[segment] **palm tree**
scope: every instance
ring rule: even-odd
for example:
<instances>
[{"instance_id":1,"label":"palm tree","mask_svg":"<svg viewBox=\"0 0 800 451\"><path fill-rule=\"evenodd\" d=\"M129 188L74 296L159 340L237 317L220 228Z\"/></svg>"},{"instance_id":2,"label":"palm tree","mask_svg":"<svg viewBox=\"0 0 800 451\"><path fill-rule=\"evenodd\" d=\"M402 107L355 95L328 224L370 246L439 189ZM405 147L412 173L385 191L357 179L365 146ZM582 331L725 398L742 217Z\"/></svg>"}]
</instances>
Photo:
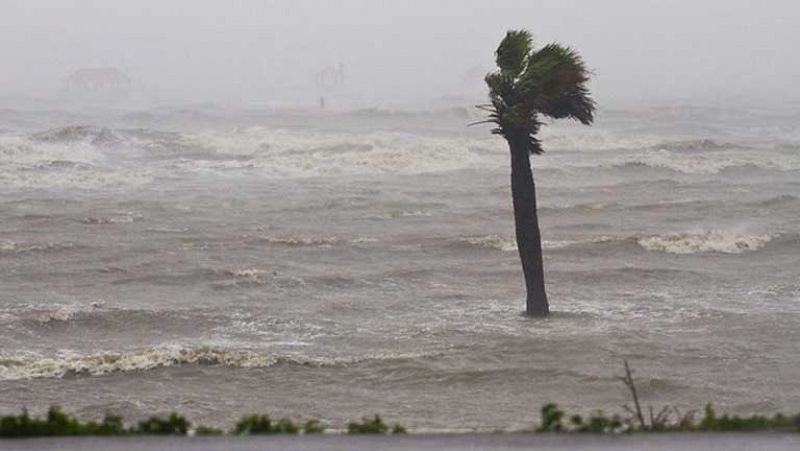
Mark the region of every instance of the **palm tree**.
<instances>
[{"instance_id":1,"label":"palm tree","mask_svg":"<svg viewBox=\"0 0 800 451\"><path fill-rule=\"evenodd\" d=\"M481 109L489 112L489 119L481 122L496 124L491 133L503 136L508 141L511 157L511 180L516 238L527 290L526 313L535 316L546 316L550 312L545 290L540 230L538 224L535 189L529 155L544 153L536 136L542 124L540 117L575 119L586 125L592 124L595 105L586 86L590 74L576 50L554 43L533 50L532 34L525 30L508 31L495 53L497 69L484 77L489 89L490 104L477 106Z\"/></svg>"}]
</instances>

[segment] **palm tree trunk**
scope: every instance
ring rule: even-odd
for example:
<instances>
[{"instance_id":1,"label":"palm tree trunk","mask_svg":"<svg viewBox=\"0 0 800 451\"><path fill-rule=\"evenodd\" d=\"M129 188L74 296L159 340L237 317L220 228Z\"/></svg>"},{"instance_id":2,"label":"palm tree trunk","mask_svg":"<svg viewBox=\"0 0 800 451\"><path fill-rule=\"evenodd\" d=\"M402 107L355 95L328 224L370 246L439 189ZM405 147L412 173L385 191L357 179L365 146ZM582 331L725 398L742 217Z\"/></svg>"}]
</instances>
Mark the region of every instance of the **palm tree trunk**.
<instances>
[{"instance_id":1,"label":"palm tree trunk","mask_svg":"<svg viewBox=\"0 0 800 451\"><path fill-rule=\"evenodd\" d=\"M527 314L534 316L545 316L549 314L549 307L545 290L541 241L536 204L535 186L530 163L530 157L527 133L523 136L516 137L509 140L511 159L511 182L515 223L516 239L525 279L527 292L526 307Z\"/></svg>"}]
</instances>

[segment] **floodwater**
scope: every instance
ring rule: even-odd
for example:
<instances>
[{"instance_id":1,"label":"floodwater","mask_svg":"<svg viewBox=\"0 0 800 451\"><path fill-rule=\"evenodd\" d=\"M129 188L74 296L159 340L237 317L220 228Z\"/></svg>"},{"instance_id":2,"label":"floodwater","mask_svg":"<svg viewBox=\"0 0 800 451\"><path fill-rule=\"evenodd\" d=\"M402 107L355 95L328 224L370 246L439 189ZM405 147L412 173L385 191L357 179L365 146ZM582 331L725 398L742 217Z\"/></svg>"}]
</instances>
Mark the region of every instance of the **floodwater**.
<instances>
[{"instance_id":1,"label":"floodwater","mask_svg":"<svg viewBox=\"0 0 800 451\"><path fill-rule=\"evenodd\" d=\"M694 107L601 111L596 126L549 125L542 136L546 153L534 161L552 317L543 321L523 317L523 282L513 237L508 152L504 142L481 127L465 128L480 112L460 108L413 112L370 110L338 113L260 111L201 107L87 113L2 110L0 125L0 412L15 412L25 406L37 413L55 403L83 417L97 417L108 411L132 418L176 409L196 421L227 426L244 413L263 412L296 418L321 418L334 428L374 412L418 431L508 430L531 427L543 402L555 401L570 410L616 412L629 400L619 380L624 358L632 363L644 404L701 408L707 400L730 412L771 412L798 408L800 392L795 382L800 371L800 135L796 110L730 110Z\"/></svg>"}]
</instances>

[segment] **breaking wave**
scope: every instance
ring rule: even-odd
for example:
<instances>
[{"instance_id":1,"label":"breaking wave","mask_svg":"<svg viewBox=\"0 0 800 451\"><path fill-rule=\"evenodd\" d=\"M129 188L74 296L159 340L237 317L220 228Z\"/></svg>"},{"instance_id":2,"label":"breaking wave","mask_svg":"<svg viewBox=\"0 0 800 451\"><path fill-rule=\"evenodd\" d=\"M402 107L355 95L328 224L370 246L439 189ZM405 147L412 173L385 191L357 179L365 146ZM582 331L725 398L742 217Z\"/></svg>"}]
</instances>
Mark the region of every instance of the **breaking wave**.
<instances>
[{"instance_id":1,"label":"breaking wave","mask_svg":"<svg viewBox=\"0 0 800 451\"><path fill-rule=\"evenodd\" d=\"M418 135L393 131L375 131L367 133L325 132L317 130L297 130L257 126L200 132L166 133L149 130L121 130L84 126L58 128L27 136L17 135L0 135L0 182L13 187L68 187L91 188L148 184L158 177L206 174L225 176L241 173L263 177L292 178L358 175L419 174L461 170L506 169L506 150L501 140L490 138ZM723 144L707 139L683 140L665 140L663 136L620 136L601 131L587 133L545 134L542 138L546 148L555 150L536 162L543 170L579 168L630 172L647 168L665 169L688 174L715 174L730 168L751 167L772 170L800 170L800 159L795 154L773 149L749 149L733 144ZM399 212L400 216L423 214L427 212Z\"/></svg>"},{"instance_id":2,"label":"breaking wave","mask_svg":"<svg viewBox=\"0 0 800 451\"><path fill-rule=\"evenodd\" d=\"M138 168L126 168L110 161L105 146L117 146L119 142L110 131L93 131L85 127L66 127L31 136L7 135L0 136L0 184L13 188L97 188L130 185L141 185L153 181L149 171Z\"/></svg>"},{"instance_id":3,"label":"breaking wave","mask_svg":"<svg viewBox=\"0 0 800 451\"><path fill-rule=\"evenodd\" d=\"M252 268L245 268L243 269L239 269L225 270L224 273L231 276L239 278L252 279L258 279L259 276L263 275L266 271Z\"/></svg>"},{"instance_id":4,"label":"breaking wave","mask_svg":"<svg viewBox=\"0 0 800 451\"><path fill-rule=\"evenodd\" d=\"M457 239L455 243L466 243L473 246L484 248L493 249L505 252L517 252L517 245L514 237L507 237L491 234L491 235L463 237ZM543 249L558 249L563 248L575 243L571 241L555 241L543 240L542 245Z\"/></svg>"},{"instance_id":5,"label":"breaking wave","mask_svg":"<svg viewBox=\"0 0 800 451\"><path fill-rule=\"evenodd\" d=\"M118 373L146 371L161 368L191 364L200 365L223 366L234 368L265 368L280 364L300 365L314 367L342 366L376 360L395 360L433 357L441 352L392 353L370 354L359 356L329 357L317 357L286 354L280 355L244 350L231 350L208 347L187 347L174 345L127 352L104 352L88 355L67 355L44 358L28 356L5 358L0 357L0 380L12 380L46 378L59 378L67 376L100 376Z\"/></svg>"},{"instance_id":6,"label":"breaking wave","mask_svg":"<svg viewBox=\"0 0 800 451\"><path fill-rule=\"evenodd\" d=\"M769 235L750 235L733 233L716 230L692 232L650 236L638 239L638 244L643 248L650 251L658 251L676 254L691 254L712 252L716 253L737 254L761 249L773 238Z\"/></svg>"},{"instance_id":7,"label":"breaking wave","mask_svg":"<svg viewBox=\"0 0 800 451\"><path fill-rule=\"evenodd\" d=\"M370 237L359 237L348 239L333 237L314 237L292 236L263 236L254 238L257 242L275 246L298 247L317 247L326 248L346 244L353 244L360 245L377 242L377 239Z\"/></svg>"},{"instance_id":8,"label":"breaking wave","mask_svg":"<svg viewBox=\"0 0 800 451\"><path fill-rule=\"evenodd\" d=\"M434 215L431 212L426 210L394 210L387 213L382 214L373 216L369 216L369 218L380 219L396 219L414 217L430 217Z\"/></svg>"},{"instance_id":9,"label":"breaking wave","mask_svg":"<svg viewBox=\"0 0 800 451\"><path fill-rule=\"evenodd\" d=\"M458 242L465 243L480 247L494 249L508 252L517 250L516 240L512 237L503 237L496 235L487 235L485 236L466 237L458 239Z\"/></svg>"},{"instance_id":10,"label":"breaking wave","mask_svg":"<svg viewBox=\"0 0 800 451\"><path fill-rule=\"evenodd\" d=\"M107 217L102 217L90 216L80 219L81 223L92 225L126 224L140 221L144 216L138 212L122 212L116 215Z\"/></svg>"},{"instance_id":11,"label":"breaking wave","mask_svg":"<svg viewBox=\"0 0 800 451\"><path fill-rule=\"evenodd\" d=\"M101 145L114 144L120 142L121 138L116 133L109 129L104 127L96 127L80 125L76 126L69 126L50 129L42 132L32 135L33 140L52 143L60 143L82 141L86 141L93 145Z\"/></svg>"},{"instance_id":12,"label":"breaking wave","mask_svg":"<svg viewBox=\"0 0 800 451\"><path fill-rule=\"evenodd\" d=\"M800 159L772 157L757 154L746 156L742 155L730 156L686 155L676 156L668 151L654 151L646 153L624 156L615 158L601 166L612 169L633 170L641 168L665 169L686 174L718 174L726 170L740 168L750 168L767 170L788 171L800 169Z\"/></svg>"},{"instance_id":13,"label":"breaking wave","mask_svg":"<svg viewBox=\"0 0 800 451\"><path fill-rule=\"evenodd\" d=\"M567 240L542 240L542 246L544 250L574 249L579 250L598 246L615 247L636 245L646 250L677 254L715 253L734 254L760 250L773 240L776 236L767 234L755 235L717 230L701 231L656 235L617 237L602 236L591 239L571 241ZM505 237L497 235L480 236L460 237L455 240L454 244L464 244L506 252L517 251L515 237Z\"/></svg>"},{"instance_id":14,"label":"breaking wave","mask_svg":"<svg viewBox=\"0 0 800 451\"><path fill-rule=\"evenodd\" d=\"M180 144L187 147L204 149L211 154L233 158L248 158L247 167L266 175L280 177L296 177L395 173L405 174L427 173L468 168L481 168L488 164L500 167L506 162L495 155L488 156L470 150L477 144L475 140L457 138L427 137L395 132L373 132L368 134L326 133L310 131L299 133L285 130L260 127L247 127L219 133L188 134L182 137ZM492 142L501 158L500 143Z\"/></svg>"},{"instance_id":15,"label":"breaking wave","mask_svg":"<svg viewBox=\"0 0 800 451\"><path fill-rule=\"evenodd\" d=\"M340 244L344 241L335 237L259 237L258 241L273 245L279 245L293 247L328 247Z\"/></svg>"},{"instance_id":16,"label":"breaking wave","mask_svg":"<svg viewBox=\"0 0 800 451\"><path fill-rule=\"evenodd\" d=\"M715 151L740 147L734 144L717 143L717 142L710 139L695 139L691 140L666 141L651 147L657 150L665 150L679 152Z\"/></svg>"},{"instance_id":17,"label":"breaking wave","mask_svg":"<svg viewBox=\"0 0 800 451\"><path fill-rule=\"evenodd\" d=\"M45 252L54 252L73 248L75 246L72 242L56 243L32 244L23 244L8 240L0 240L0 255L9 254L23 254Z\"/></svg>"},{"instance_id":18,"label":"breaking wave","mask_svg":"<svg viewBox=\"0 0 800 451\"><path fill-rule=\"evenodd\" d=\"M102 307L105 303L101 301L96 301L86 306L78 303L57 305L47 308L39 310L32 309L30 312L34 321L41 324L47 324L55 322L64 322L72 320L82 314Z\"/></svg>"}]
</instances>

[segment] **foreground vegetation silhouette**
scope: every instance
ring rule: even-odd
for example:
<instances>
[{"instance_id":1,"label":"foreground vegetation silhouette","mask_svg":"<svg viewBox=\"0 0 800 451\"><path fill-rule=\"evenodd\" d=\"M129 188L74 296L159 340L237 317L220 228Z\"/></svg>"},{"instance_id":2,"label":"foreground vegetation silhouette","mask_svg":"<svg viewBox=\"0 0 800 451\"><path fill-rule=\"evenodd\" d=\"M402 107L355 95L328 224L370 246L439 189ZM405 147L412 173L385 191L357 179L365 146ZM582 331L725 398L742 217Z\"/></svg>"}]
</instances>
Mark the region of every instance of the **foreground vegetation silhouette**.
<instances>
[{"instance_id":1,"label":"foreground vegetation silhouette","mask_svg":"<svg viewBox=\"0 0 800 451\"><path fill-rule=\"evenodd\" d=\"M191 422L175 412L167 417L152 417L126 429L121 416L106 416L100 421L82 422L64 412L57 407L51 407L44 418L31 417L26 411L19 415L0 416L0 438L62 437L71 436L126 436L159 435L185 436L190 435L272 435L281 434L296 435L301 433L306 435L324 433L325 427L317 420L310 420L301 425L284 418L274 423L267 415L249 415L244 417L227 433L221 429L203 426L192 429ZM765 431L800 432L800 414L789 416L778 413L772 416L758 415L745 416L719 415L710 403L706 405L703 416L697 417L695 410L683 413L678 408L663 408L656 414L651 408L647 418L632 414L625 416L617 414L608 416L598 411L586 417L579 414L568 414L552 402L541 407L541 420L536 433L583 433L606 434L659 432L746 432ZM397 423L390 427L378 415L373 418L347 424L346 434L406 434L406 429Z\"/></svg>"},{"instance_id":2,"label":"foreground vegetation silhouette","mask_svg":"<svg viewBox=\"0 0 800 451\"><path fill-rule=\"evenodd\" d=\"M632 371L627 361L624 362L625 375L619 378L630 392L632 404L622 406L628 415L624 416L616 414L609 416L598 410L587 418L577 414L568 415L554 403L548 403L541 408L541 422L536 432L570 432L603 434L649 432L740 432L771 431L800 432L800 414L789 416L779 413L772 416L755 415L747 416L726 415L718 416L711 403L707 404L704 410L704 416L696 421L696 411L681 412L678 408L666 406L656 412L652 407L648 407L646 417L640 402Z\"/></svg>"},{"instance_id":3,"label":"foreground vegetation silhouette","mask_svg":"<svg viewBox=\"0 0 800 451\"><path fill-rule=\"evenodd\" d=\"M347 430L348 434L386 434L390 432L393 434L405 434L406 430L402 425L396 424L391 427L384 423L380 416L376 415L371 419L365 418L360 422L351 422L347 424Z\"/></svg>"},{"instance_id":4,"label":"foreground vegetation silhouette","mask_svg":"<svg viewBox=\"0 0 800 451\"><path fill-rule=\"evenodd\" d=\"M192 423L183 416L175 412L166 417L153 416L130 427L125 427L121 416L107 415L99 422L95 421L83 422L63 412L59 407L52 406L43 418L33 417L25 410L20 414L0 416L0 438L88 436L187 435L226 435L225 430L201 425L192 430ZM311 419L302 424L295 423L286 417L275 421L265 414L245 415L227 434L228 435L268 435L283 434L296 435L301 433L305 435L324 433L326 428L319 420ZM376 414L373 418L365 418L360 422L351 422L347 424L347 434L403 434L407 431L401 424L388 425Z\"/></svg>"},{"instance_id":5,"label":"foreground vegetation silhouette","mask_svg":"<svg viewBox=\"0 0 800 451\"><path fill-rule=\"evenodd\" d=\"M545 289L541 241L536 202L535 186L529 155L544 153L540 142L536 137L542 125L542 117L557 119L572 118L586 125L592 124L595 105L586 86L589 79L589 72L579 54L575 50L553 42L534 50L532 35L526 30L508 31L495 53L497 69L486 76L485 80L489 88L490 103L477 107L490 113L487 120L475 123L492 123L497 126L491 132L502 136L508 141L511 157L511 184L517 245L523 269L527 293L526 313L533 316L545 316L550 313Z\"/></svg>"},{"instance_id":6,"label":"foreground vegetation silhouette","mask_svg":"<svg viewBox=\"0 0 800 451\"><path fill-rule=\"evenodd\" d=\"M747 416L725 415L719 416L711 404L706 404L703 416L698 419L695 411L682 412L676 408L667 406L657 412L651 407L644 413L629 363L624 361L625 375L619 378L630 392L632 405L623 405L626 415L615 414L608 416L599 410L587 417L577 414L569 415L554 403L548 403L541 408L541 420L536 432L543 433L584 433L607 434L655 432L741 432L764 431L800 432L800 414L789 416L778 413L772 416L756 415ZM0 416L0 438L50 437L63 436L197 435L225 435L224 430L203 426L192 429L192 423L182 416L174 412L167 417L155 416L126 428L120 416L106 415L101 421L91 421L84 423L65 413L59 407L51 407L44 418L31 417L25 409L20 415ZM274 421L266 414L245 415L227 434L232 435L317 434L325 432L325 427L319 420L311 419L301 425L286 418ZM406 428L399 424L387 425L379 415L370 418L365 417L359 422L347 423L346 434L406 434Z\"/></svg>"}]
</instances>

